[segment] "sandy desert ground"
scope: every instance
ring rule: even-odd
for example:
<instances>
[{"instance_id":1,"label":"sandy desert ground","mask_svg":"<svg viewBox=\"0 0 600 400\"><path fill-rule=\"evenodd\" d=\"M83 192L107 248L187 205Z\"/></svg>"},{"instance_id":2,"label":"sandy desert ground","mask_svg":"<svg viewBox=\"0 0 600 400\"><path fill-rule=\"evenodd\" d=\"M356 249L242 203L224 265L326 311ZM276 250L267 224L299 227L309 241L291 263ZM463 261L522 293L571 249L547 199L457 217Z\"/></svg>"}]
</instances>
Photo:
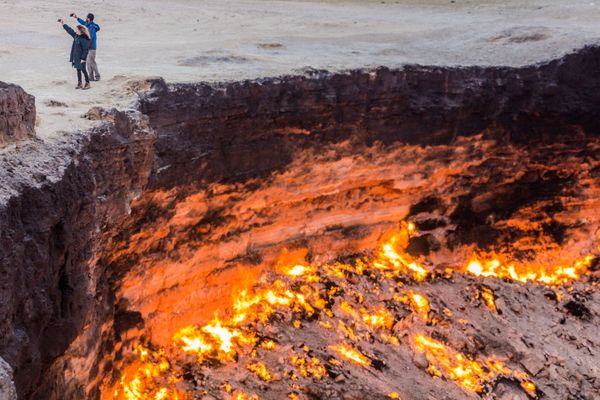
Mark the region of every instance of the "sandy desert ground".
<instances>
[{"instance_id":1,"label":"sandy desert ground","mask_svg":"<svg viewBox=\"0 0 600 400\"><path fill-rule=\"evenodd\" d=\"M182 0L99 0L88 9L72 1L16 0L0 0L0 80L19 84L36 96L39 116L38 135L47 141L92 124L80 116L94 105L126 107L134 98L124 90L124 85L132 79L160 75L170 82L217 81L301 73L308 68L337 70L384 65L395 66L407 63L461 65L523 65L553 58L585 44L596 42L600 36L600 5L588 0L475 1L457 0L360 1ZM67 61L71 40L56 21L59 16L73 22L68 16L72 10L81 16L94 11L100 25L98 61L104 79L87 92L75 91L75 72ZM47 104L52 100L64 103L67 107L52 107Z\"/></svg>"}]
</instances>

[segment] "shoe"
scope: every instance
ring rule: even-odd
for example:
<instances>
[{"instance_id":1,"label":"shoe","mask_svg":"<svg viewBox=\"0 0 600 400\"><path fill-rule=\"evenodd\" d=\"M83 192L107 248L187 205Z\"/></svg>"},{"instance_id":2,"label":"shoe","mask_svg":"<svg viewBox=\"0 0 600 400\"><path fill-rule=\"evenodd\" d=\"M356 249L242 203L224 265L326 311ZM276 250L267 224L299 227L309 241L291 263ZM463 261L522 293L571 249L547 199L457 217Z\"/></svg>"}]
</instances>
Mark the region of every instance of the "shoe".
<instances>
[{"instance_id":1,"label":"shoe","mask_svg":"<svg viewBox=\"0 0 600 400\"><path fill-rule=\"evenodd\" d=\"M83 87L81 82L79 82L76 87L75 89L82 89Z\"/></svg>"},{"instance_id":2,"label":"shoe","mask_svg":"<svg viewBox=\"0 0 600 400\"><path fill-rule=\"evenodd\" d=\"M101 80L100 76L96 76L95 81L100 81Z\"/></svg>"},{"instance_id":3,"label":"shoe","mask_svg":"<svg viewBox=\"0 0 600 400\"><path fill-rule=\"evenodd\" d=\"M91 86L89 82L86 82L82 89L85 90L87 90L91 88Z\"/></svg>"}]
</instances>

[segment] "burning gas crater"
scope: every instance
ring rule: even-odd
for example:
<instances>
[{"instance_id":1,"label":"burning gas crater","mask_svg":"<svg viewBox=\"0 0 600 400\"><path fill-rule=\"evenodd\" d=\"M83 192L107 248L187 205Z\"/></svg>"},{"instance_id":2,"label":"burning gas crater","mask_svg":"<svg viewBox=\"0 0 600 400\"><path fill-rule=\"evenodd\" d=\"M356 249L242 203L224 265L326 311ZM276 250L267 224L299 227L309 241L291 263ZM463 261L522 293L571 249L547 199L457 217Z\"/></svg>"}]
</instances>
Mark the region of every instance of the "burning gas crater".
<instances>
[{"instance_id":1,"label":"burning gas crater","mask_svg":"<svg viewBox=\"0 0 600 400\"><path fill-rule=\"evenodd\" d=\"M417 379L429 378L444 383L435 398L467 398L480 396L517 399L538 398L544 395L532 374L539 372L507 354L495 354L493 347L487 349L469 329L471 323L465 316L474 308L498 318L501 314L495 292L487 283L503 280L503 284L537 287L552 294L554 301L573 290L566 286L586 275L597 254L590 253L565 265L539 265L511 262L496 254L473 254L458 268L440 267L423 258L417 259L406 251L410 237L415 234L415 224L402 222L397 232L387 236L376 252L350 261L341 260L323 265L285 265L263 275L257 284L234 294L232 306L218 311L208 324L181 327L173 337L172 346L162 349L146 342L133 345L135 356L107 398L122 399L190 399L201 398L252 399L360 398L367 392L374 399L425 398ZM451 306L436 300L431 284L464 283L462 304Z\"/></svg>"}]
</instances>

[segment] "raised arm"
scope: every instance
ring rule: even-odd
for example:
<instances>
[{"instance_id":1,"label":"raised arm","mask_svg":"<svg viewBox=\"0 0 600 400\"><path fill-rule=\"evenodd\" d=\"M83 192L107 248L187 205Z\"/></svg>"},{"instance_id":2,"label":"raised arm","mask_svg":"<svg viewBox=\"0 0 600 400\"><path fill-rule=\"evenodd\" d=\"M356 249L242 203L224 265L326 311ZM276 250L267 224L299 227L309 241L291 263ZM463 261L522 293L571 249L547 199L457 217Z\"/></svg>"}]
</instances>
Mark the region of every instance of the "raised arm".
<instances>
[{"instance_id":1,"label":"raised arm","mask_svg":"<svg viewBox=\"0 0 600 400\"><path fill-rule=\"evenodd\" d=\"M82 25L87 26L87 25L86 21L81 18L77 18L78 23Z\"/></svg>"},{"instance_id":2,"label":"raised arm","mask_svg":"<svg viewBox=\"0 0 600 400\"><path fill-rule=\"evenodd\" d=\"M63 24L63 27L68 34L74 38L77 36L74 30L66 24Z\"/></svg>"}]
</instances>

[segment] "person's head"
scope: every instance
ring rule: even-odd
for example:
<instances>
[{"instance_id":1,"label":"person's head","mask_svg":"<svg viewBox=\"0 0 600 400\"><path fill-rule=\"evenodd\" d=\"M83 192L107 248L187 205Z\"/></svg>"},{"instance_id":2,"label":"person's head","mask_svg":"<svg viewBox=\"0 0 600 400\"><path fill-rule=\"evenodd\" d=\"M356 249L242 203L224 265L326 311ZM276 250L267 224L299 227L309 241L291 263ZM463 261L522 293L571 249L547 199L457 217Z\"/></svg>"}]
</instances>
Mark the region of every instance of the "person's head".
<instances>
[{"instance_id":1,"label":"person's head","mask_svg":"<svg viewBox=\"0 0 600 400\"><path fill-rule=\"evenodd\" d=\"M90 13L89 13L86 18L86 22L90 22L94 20L94 14Z\"/></svg>"},{"instance_id":2,"label":"person's head","mask_svg":"<svg viewBox=\"0 0 600 400\"><path fill-rule=\"evenodd\" d=\"M79 25L75 28L77 28L77 31L78 35L82 36L86 36L89 39L90 36L89 36L87 28L82 25Z\"/></svg>"}]
</instances>

